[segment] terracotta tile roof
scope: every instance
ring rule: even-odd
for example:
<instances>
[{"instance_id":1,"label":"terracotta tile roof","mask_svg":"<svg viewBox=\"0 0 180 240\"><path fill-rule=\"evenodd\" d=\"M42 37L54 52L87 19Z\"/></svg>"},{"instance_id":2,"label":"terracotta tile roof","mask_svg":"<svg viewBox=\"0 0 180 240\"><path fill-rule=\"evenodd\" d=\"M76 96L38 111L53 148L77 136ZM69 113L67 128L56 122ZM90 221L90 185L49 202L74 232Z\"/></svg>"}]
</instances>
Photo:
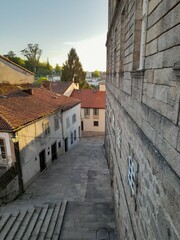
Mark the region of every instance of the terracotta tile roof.
<instances>
[{"instance_id":1,"label":"terracotta tile roof","mask_svg":"<svg viewBox=\"0 0 180 240\"><path fill-rule=\"evenodd\" d=\"M5 95L10 93L11 92L17 91L17 90L21 89L21 90L30 88L31 87L33 86L30 84L26 84L12 85L8 83L0 83L0 95Z\"/></svg>"},{"instance_id":2,"label":"terracotta tile roof","mask_svg":"<svg viewBox=\"0 0 180 240\"><path fill-rule=\"evenodd\" d=\"M76 105L80 103L80 101L75 99L53 93L45 89L41 88L33 88L32 91L32 95L20 90L10 93L5 96L0 96L0 130L10 130L19 128L25 125L45 116L49 115L59 109L65 111Z\"/></svg>"},{"instance_id":3,"label":"terracotta tile roof","mask_svg":"<svg viewBox=\"0 0 180 240\"><path fill-rule=\"evenodd\" d=\"M70 87L73 82L64 82L58 81L60 82L56 81L58 82L51 82L51 88L50 90L56 93L63 94L64 94L66 90Z\"/></svg>"},{"instance_id":4,"label":"terracotta tile roof","mask_svg":"<svg viewBox=\"0 0 180 240\"><path fill-rule=\"evenodd\" d=\"M84 108L95 108L104 109L105 107L105 98L106 92L104 91L94 90L86 89L83 89L79 90L73 90L71 97L81 100L81 107Z\"/></svg>"}]
</instances>

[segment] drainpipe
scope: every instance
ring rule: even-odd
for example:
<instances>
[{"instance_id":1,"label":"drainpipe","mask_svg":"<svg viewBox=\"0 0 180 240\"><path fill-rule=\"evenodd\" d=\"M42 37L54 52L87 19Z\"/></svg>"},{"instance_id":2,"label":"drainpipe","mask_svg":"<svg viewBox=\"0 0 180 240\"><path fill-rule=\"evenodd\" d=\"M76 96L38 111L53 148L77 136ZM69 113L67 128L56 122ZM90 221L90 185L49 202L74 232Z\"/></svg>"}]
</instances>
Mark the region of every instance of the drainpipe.
<instances>
[{"instance_id":1,"label":"drainpipe","mask_svg":"<svg viewBox=\"0 0 180 240\"><path fill-rule=\"evenodd\" d=\"M16 162L16 166L18 174L18 180L19 188L19 192L21 195L24 191L24 186L22 176L22 170L20 157L19 148L19 140L17 135L15 134L17 133L14 133L12 139L13 144L14 142L14 147Z\"/></svg>"}]
</instances>

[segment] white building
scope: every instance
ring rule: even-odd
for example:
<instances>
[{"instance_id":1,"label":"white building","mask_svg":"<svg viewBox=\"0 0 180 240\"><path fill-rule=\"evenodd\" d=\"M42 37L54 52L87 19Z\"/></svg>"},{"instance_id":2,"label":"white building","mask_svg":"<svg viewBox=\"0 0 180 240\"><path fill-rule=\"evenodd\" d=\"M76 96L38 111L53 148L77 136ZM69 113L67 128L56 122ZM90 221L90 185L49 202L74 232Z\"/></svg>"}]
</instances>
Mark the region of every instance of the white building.
<instances>
[{"instance_id":1,"label":"white building","mask_svg":"<svg viewBox=\"0 0 180 240\"><path fill-rule=\"evenodd\" d=\"M69 82L63 82L59 81L53 82L47 81L43 81L42 84L42 86L51 91L55 93L60 94L66 96L68 96L69 97L72 93L74 89L79 89L79 83Z\"/></svg>"},{"instance_id":2,"label":"white building","mask_svg":"<svg viewBox=\"0 0 180 240\"><path fill-rule=\"evenodd\" d=\"M44 89L34 89L23 91L15 91L5 95L0 95L0 164L6 166L10 166L18 160L21 166L23 183L25 187L42 171L63 153L72 147L78 142L80 135L80 101L68 97L53 93ZM68 118L69 122L68 128L65 123Z\"/></svg>"},{"instance_id":3,"label":"white building","mask_svg":"<svg viewBox=\"0 0 180 240\"><path fill-rule=\"evenodd\" d=\"M96 90L84 89L78 90L74 90L70 97L72 97L81 101L81 130L87 132L87 131L96 132L104 132L105 130L105 87L100 89L104 91Z\"/></svg>"}]
</instances>

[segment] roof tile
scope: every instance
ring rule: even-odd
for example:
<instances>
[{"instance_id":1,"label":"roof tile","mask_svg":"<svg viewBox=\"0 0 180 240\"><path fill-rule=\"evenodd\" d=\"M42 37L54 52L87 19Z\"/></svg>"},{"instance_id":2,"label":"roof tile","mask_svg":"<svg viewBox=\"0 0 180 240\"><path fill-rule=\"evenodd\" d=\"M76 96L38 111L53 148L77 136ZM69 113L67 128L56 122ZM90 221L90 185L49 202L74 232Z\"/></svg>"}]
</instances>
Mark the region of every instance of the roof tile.
<instances>
[{"instance_id":1,"label":"roof tile","mask_svg":"<svg viewBox=\"0 0 180 240\"><path fill-rule=\"evenodd\" d=\"M33 88L32 91L32 95L27 93L20 90L7 94L6 97L1 97L0 102L0 130L9 130L16 129L35 120L44 116L49 115L59 109L65 111L74 106L80 103L80 101L72 98L53 93L45 89L41 88Z\"/></svg>"},{"instance_id":2,"label":"roof tile","mask_svg":"<svg viewBox=\"0 0 180 240\"><path fill-rule=\"evenodd\" d=\"M80 90L73 90L71 97L81 100L81 107L84 108L94 108L105 109L105 98L106 92L104 91L94 90L86 89L82 89Z\"/></svg>"}]
</instances>

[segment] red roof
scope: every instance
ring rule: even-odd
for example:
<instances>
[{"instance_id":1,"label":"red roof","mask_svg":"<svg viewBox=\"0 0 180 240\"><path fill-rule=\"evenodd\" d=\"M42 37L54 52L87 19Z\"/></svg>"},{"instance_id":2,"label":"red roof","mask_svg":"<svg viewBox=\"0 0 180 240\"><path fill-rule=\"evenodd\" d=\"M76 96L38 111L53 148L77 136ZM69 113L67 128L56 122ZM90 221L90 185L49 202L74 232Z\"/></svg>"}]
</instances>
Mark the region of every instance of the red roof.
<instances>
[{"instance_id":1,"label":"red roof","mask_svg":"<svg viewBox=\"0 0 180 240\"><path fill-rule=\"evenodd\" d=\"M84 108L94 108L105 109L105 98L106 92L104 91L95 90L87 89L81 89L79 90L73 90L71 97L81 100L81 107Z\"/></svg>"},{"instance_id":2,"label":"red roof","mask_svg":"<svg viewBox=\"0 0 180 240\"><path fill-rule=\"evenodd\" d=\"M53 93L45 89L41 88L33 88L32 91L32 95L25 90L26 92L19 90L8 94L0 97L0 130L13 130L21 127L38 119L51 114L59 109L65 111L80 103L80 101L72 98Z\"/></svg>"}]
</instances>

